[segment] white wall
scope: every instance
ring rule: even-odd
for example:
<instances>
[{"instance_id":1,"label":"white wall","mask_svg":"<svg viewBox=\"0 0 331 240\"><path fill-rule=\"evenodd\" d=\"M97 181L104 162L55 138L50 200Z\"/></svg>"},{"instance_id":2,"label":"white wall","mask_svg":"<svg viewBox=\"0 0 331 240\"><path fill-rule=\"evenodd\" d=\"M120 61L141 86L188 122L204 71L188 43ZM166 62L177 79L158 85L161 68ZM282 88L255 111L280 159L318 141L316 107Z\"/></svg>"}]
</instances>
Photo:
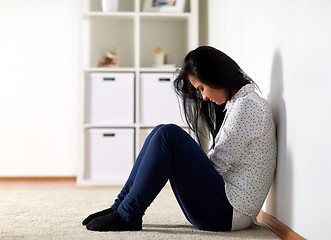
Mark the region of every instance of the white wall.
<instances>
[{"instance_id":1,"label":"white wall","mask_svg":"<svg viewBox=\"0 0 331 240\"><path fill-rule=\"evenodd\" d=\"M278 139L279 145L278 166L274 185L266 205L266 211L307 239L328 239L331 235L331 229L329 223L331 195L330 191L331 153L331 106L331 43L331 0L291 0L209 0L208 8L209 36L209 44L222 50L235 59L238 63L259 85L264 95L272 104L275 120L278 126Z\"/></svg>"},{"instance_id":2,"label":"white wall","mask_svg":"<svg viewBox=\"0 0 331 240\"><path fill-rule=\"evenodd\" d=\"M77 88L79 76L79 0L28 0L0 0L0 27L1 31L0 44L0 176L74 176L76 172L76 164L78 160L78 142L79 92Z\"/></svg>"}]
</instances>

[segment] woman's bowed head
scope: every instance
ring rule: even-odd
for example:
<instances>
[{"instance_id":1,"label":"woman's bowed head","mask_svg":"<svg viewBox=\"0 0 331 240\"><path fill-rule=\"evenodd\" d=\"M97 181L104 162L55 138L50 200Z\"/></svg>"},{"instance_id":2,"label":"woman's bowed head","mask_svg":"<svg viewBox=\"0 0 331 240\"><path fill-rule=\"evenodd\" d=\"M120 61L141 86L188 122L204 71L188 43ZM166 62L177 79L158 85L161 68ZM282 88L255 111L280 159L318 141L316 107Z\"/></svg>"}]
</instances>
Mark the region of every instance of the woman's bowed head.
<instances>
[{"instance_id":1,"label":"woman's bowed head","mask_svg":"<svg viewBox=\"0 0 331 240\"><path fill-rule=\"evenodd\" d=\"M185 57L182 68L177 73L178 75L174 83L177 95L182 99L185 118L189 126L196 134L200 143L200 135L198 129L198 118L202 117L210 132L214 140L222 123L225 115L224 110L226 101L232 98L239 89L244 86L253 82L240 68L237 63L224 53L219 50L209 46L201 46L191 51Z\"/></svg>"}]
</instances>

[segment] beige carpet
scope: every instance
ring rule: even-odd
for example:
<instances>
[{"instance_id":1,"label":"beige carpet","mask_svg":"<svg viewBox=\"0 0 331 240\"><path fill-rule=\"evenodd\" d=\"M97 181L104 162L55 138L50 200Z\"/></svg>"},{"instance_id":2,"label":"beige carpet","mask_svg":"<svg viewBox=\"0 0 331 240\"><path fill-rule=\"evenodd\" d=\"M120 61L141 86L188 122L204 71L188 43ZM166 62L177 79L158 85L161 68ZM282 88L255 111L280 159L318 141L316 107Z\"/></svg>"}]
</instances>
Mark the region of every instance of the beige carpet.
<instances>
[{"instance_id":1,"label":"beige carpet","mask_svg":"<svg viewBox=\"0 0 331 240\"><path fill-rule=\"evenodd\" d=\"M57 191L47 190L11 191L0 191L0 240L23 239L59 239L61 240L68 239L80 240L89 239L97 240L108 239L188 239L192 240L197 239L263 239L279 239L276 235L266 228L259 227L241 231L224 233L220 233L199 231L192 227L185 218L177 204L170 189L163 189L160 194L147 211L143 221L143 230L138 232L91 232L81 225L81 221L90 213L107 208L116 196L118 190L61 190Z\"/></svg>"}]
</instances>

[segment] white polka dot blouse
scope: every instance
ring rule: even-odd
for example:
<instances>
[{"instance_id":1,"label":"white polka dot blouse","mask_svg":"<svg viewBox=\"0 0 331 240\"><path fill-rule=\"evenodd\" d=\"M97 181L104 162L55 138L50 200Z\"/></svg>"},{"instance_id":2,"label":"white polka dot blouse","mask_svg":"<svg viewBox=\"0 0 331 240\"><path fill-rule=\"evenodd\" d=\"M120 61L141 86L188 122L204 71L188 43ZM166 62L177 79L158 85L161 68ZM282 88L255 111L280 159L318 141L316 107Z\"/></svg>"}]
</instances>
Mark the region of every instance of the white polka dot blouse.
<instances>
[{"instance_id":1,"label":"white polka dot blouse","mask_svg":"<svg viewBox=\"0 0 331 240\"><path fill-rule=\"evenodd\" d=\"M255 84L248 84L240 89L226 104L226 116L215 140L216 144L209 154L210 159L216 169L223 177L225 184L225 189L227 197L230 203L236 210L245 215L250 216L256 224L256 217L261 209L271 186L276 166L277 146L276 140L275 125L273 120L271 108L267 101L260 97L255 91Z\"/></svg>"}]
</instances>

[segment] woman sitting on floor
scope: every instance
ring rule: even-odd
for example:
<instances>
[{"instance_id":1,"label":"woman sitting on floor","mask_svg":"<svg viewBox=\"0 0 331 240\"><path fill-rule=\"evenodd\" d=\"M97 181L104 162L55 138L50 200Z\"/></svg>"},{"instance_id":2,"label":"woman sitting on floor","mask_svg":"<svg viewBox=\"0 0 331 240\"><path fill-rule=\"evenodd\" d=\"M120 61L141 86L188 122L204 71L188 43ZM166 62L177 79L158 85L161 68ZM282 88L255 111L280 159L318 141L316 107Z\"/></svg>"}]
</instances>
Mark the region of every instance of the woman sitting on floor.
<instances>
[{"instance_id":1,"label":"woman sitting on floor","mask_svg":"<svg viewBox=\"0 0 331 240\"><path fill-rule=\"evenodd\" d=\"M174 83L176 92L182 100L186 121L197 137L199 144L204 136L200 127L207 128L212 139L212 146L207 156L201 146L183 129L173 124L161 125L154 128L147 138L141 151L136 160L129 178L111 208L92 214L82 222L89 230L98 231L136 231L142 229L142 218L147 208L156 197L168 180L179 204L188 221L198 229L210 231L227 231L244 229L248 227L254 222L264 202L272 182L276 165L276 139L274 122L269 104L255 92L256 85L240 68L232 59L222 52L212 47L202 46L188 53Z\"/></svg>"}]
</instances>

